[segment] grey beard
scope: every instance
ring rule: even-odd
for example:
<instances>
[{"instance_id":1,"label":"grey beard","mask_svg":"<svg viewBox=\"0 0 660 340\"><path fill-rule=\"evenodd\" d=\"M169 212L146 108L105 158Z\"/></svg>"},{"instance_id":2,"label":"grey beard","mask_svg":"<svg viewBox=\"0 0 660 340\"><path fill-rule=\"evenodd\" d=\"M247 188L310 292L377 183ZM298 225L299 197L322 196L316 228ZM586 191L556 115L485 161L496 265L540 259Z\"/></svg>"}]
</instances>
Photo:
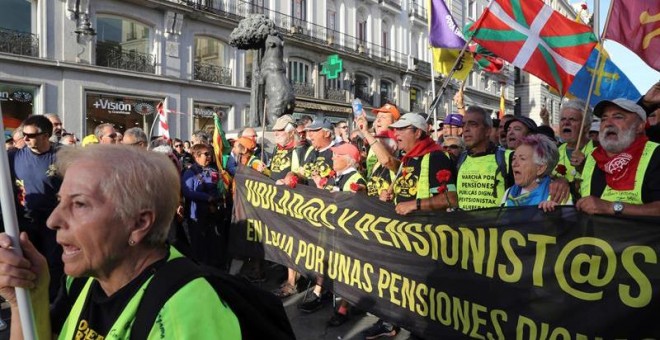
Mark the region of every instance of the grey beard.
<instances>
[{"instance_id":1,"label":"grey beard","mask_svg":"<svg viewBox=\"0 0 660 340\"><path fill-rule=\"evenodd\" d=\"M599 134L599 140L602 147L608 152L614 154L620 153L630 146L634 142L636 134L634 127L624 131L615 131L619 140L615 141L606 140L606 136L608 132L612 131L611 127L607 129L604 132Z\"/></svg>"}]
</instances>

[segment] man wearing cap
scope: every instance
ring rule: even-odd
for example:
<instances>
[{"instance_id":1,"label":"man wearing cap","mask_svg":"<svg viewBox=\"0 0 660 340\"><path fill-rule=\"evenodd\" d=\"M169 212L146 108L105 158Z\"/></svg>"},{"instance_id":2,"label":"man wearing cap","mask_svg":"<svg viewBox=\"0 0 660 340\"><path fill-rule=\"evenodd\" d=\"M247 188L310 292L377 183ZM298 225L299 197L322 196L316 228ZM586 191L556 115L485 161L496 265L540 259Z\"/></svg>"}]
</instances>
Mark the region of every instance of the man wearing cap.
<instances>
[{"instance_id":1,"label":"man wearing cap","mask_svg":"<svg viewBox=\"0 0 660 340\"><path fill-rule=\"evenodd\" d=\"M400 112L395 105L388 103L380 107L371 111L376 115L376 119L373 124L374 134L369 133L368 128L368 122L366 118L366 114L356 117L358 128L362 133L364 140L370 147L366 159L367 177L369 178L373 172L375 164L378 163L392 170L396 171L399 165L398 160L380 145L377 144L379 139L374 136L379 136L387 133L391 124L400 119Z\"/></svg>"},{"instance_id":2,"label":"man wearing cap","mask_svg":"<svg viewBox=\"0 0 660 340\"><path fill-rule=\"evenodd\" d=\"M588 156L584 166L580 193L582 197L576 204L576 208L589 214L632 215L660 216L660 179L657 175L660 171L660 149L656 143L650 142L644 133L646 114L643 108L632 101L625 99L616 99L612 101L601 101L594 109L594 114L602 120L599 136L600 145Z\"/></svg>"},{"instance_id":3,"label":"man wearing cap","mask_svg":"<svg viewBox=\"0 0 660 340\"><path fill-rule=\"evenodd\" d=\"M400 169L392 186L393 190L383 191L380 196L381 200L395 202L395 210L398 214L406 215L414 211L442 210L456 206L457 202L453 164L444 153L438 144L433 141L428 134L426 120L420 115L416 113L407 113L398 121L389 126L394 129L398 148L406 153L402 158ZM438 177L443 173L447 173L448 177L444 183L440 183Z\"/></svg>"},{"instance_id":4,"label":"man wearing cap","mask_svg":"<svg viewBox=\"0 0 660 340\"><path fill-rule=\"evenodd\" d=\"M304 156L304 149L297 146L296 137L296 125L293 119L290 115L282 115L275 123L272 129L274 132L276 145L271 156L270 170L270 177L281 184L284 179L289 172L298 172Z\"/></svg>"},{"instance_id":5,"label":"man wearing cap","mask_svg":"<svg viewBox=\"0 0 660 340\"><path fill-rule=\"evenodd\" d=\"M585 156L590 154L594 150L595 146L588 138L588 130L590 126L586 124L581 132L580 129L583 120L590 123L592 119L592 112L588 109L584 113L585 103L580 100L574 99L563 103L560 109L560 136L564 143L558 147L559 155L558 167L552 175L564 177L569 183L573 183L576 178L580 178L581 171L584 164ZM580 150L576 150L578 142L578 138L581 133L581 139L579 143Z\"/></svg>"},{"instance_id":6,"label":"man wearing cap","mask_svg":"<svg viewBox=\"0 0 660 340\"><path fill-rule=\"evenodd\" d=\"M312 180L312 175L317 175L321 177L328 177L332 170L332 150L330 149L334 144L334 128L331 122L325 118L318 118L305 128L307 135L311 143L305 154L303 165L298 171L303 177L307 179L309 185L314 185Z\"/></svg>"},{"instance_id":7,"label":"man wearing cap","mask_svg":"<svg viewBox=\"0 0 660 340\"><path fill-rule=\"evenodd\" d=\"M506 132L506 141L507 149L514 150L521 144L522 138L530 134L536 133L538 128L536 123L531 119L527 117L520 116L516 116L511 119L505 123L504 128Z\"/></svg>"},{"instance_id":8,"label":"man wearing cap","mask_svg":"<svg viewBox=\"0 0 660 340\"><path fill-rule=\"evenodd\" d=\"M462 115L455 113L447 115L443 121L443 137L456 136L462 136L463 119Z\"/></svg>"}]
</instances>

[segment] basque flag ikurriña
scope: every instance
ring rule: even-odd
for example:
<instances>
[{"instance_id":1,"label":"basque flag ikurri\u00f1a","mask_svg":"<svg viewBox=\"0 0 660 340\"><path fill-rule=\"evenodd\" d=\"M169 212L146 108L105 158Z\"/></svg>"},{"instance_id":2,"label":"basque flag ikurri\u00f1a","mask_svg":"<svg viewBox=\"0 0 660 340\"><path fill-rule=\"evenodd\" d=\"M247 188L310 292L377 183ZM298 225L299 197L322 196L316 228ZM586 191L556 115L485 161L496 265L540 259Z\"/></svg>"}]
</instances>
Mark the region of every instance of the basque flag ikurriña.
<instances>
[{"instance_id":1,"label":"basque flag ikurri\u00f1a","mask_svg":"<svg viewBox=\"0 0 660 340\"><path fill-rule=\"evenodd\" d=\"M575 22L555 11L540 0L493 0L490 6L470 29L473 39L482 46L514 65L538 77L565 95L574 77L583 66L596 44L597 39L593 33L591 27Z\"/></svg>"}]
</instances>

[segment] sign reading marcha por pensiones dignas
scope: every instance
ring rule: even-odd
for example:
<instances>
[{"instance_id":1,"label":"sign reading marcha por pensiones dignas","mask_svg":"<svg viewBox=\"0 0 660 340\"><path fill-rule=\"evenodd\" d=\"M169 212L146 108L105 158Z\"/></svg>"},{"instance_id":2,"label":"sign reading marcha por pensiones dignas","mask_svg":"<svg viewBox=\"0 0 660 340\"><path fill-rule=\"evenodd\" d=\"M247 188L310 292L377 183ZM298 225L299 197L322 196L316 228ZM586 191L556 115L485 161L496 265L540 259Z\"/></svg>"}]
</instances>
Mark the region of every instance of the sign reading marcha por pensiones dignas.
<instances>
[{"instance_id":1,"label":"sign reading marcha por pensiones dignas","mask_svg":"<svg viewBox=\"0 0 660 340\"><path fill-rule=\"evenodd\" d=\"M660 267L657 262L660 249L660 230L658 223L650 220L590 216L579 213L572 207L562 207L551 213L544 213L535 207L494 209L465 212L416 214L401 216L394 213L393 206L362 194L333 193L302 185L292 188L277 185L263 175L243 168L236 177L236 197L231 238L232 251L242 255L261 256L312 276L316 273L325 275L324 285L359 308L430 339L476 338L483 339L634 339L660 338Z\"/></svg>"}]
</instances>

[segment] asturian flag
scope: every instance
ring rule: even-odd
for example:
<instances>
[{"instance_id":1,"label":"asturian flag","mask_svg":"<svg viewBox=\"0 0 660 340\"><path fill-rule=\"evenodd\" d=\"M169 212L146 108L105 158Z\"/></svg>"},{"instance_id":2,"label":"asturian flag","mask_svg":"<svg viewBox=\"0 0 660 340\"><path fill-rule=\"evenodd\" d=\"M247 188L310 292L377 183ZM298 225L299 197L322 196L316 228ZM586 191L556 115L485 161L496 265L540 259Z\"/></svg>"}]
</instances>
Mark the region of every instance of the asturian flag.
<instances>
[{"instance_id":1,"label":"asturian flag","mask_svg":"<svg viewBox=\"0 0 660 340\"><path fill-rule=\"evenodd\" d=\"M594 85L589 105L594 106L601 100L610 100L618 98L624 98L637 101L641 95L634 85L620 69L613 63L605 49L598 45L592 52L584 67L577 73L569 90L570 94L581 99L586 100L588 96L589 89L592 78L595 72ZM600 61L596 64L598 56L598 49L602 50Z\"/></svg>"}]
</instances>

